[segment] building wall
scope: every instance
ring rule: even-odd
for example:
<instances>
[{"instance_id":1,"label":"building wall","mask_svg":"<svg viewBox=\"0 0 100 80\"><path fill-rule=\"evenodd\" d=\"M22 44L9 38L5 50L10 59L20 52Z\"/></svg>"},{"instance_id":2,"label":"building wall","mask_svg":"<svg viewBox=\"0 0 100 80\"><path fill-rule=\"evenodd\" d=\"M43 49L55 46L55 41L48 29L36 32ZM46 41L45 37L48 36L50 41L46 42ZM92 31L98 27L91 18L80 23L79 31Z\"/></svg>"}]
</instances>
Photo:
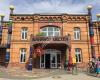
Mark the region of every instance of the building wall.
<instances>
[{"instance_id":1,"label":"building wall","mask_svg":"<svg viewBox=\"0 0 100 80\"><path fill-rule=\"evenodd\" d=\"M33 34L34 36L40 32L40 29L41 27L49 25L50 24L46 22L42 23L44 22L35 21L31 20L33 21L20 21L14 20L13 24L12 35L11 43L10 56L10 62L9 66L22 66L22 67L26 66L27 63L29 58L30 48L30 35ZM66 36L64 35L70 34L71 36L71 51L73 57L75 54L75 48L80 48L82 51L82 63L88 63L88 62L90 59L91 55L90 52L91 54L90 44L89 37L88 22L84 21L75 21L69 22L71 21L67 22L68 21L64 22L57 22L59 23L55 22L57 23L52 22L52 25L57 26L61 28L61 32L63 29L62 36ZM22 48L26 48L26 63L20 63L20 49ZM21 40L21 28L23 27L27 27L28 29L28 36L27 40L23 41L25 40ZM79 40L74 40L74 27L79 27L81 31L81 39ZM100 47L97 46L97 42L98 38L97 39L98 35L98 31L97 33L95 28L94 31L95 34L94 35L95 37L94 36L95 47L96 55L97 57L99 52L98 49L100 50ZM5 42L6 42L7 37L7 33L4 33L8 31L5 31L7 30L3 31L4 36L3 34L4 39L3 37L2 43ZM40 18L40 16L35 16L38 18Z\"/></svg>"}]
</instances>

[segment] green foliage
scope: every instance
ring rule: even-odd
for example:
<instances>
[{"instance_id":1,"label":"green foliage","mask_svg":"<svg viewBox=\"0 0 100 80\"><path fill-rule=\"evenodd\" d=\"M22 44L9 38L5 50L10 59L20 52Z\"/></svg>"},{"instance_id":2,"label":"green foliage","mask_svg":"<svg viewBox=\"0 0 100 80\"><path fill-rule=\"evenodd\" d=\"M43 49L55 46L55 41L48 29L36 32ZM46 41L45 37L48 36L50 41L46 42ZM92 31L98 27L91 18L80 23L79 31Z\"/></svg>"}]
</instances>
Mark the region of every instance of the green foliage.
<instances>
[{"instance_id":1,"label":"green foliage","mask_svg":"<svg viewBox=\"0 0 100 80\"><path fill-rule=\"evenodd\" d=\"M42 32L37 34L35 35L37 36L42 36L46 35Z\"/></svg>"}]
</instances>

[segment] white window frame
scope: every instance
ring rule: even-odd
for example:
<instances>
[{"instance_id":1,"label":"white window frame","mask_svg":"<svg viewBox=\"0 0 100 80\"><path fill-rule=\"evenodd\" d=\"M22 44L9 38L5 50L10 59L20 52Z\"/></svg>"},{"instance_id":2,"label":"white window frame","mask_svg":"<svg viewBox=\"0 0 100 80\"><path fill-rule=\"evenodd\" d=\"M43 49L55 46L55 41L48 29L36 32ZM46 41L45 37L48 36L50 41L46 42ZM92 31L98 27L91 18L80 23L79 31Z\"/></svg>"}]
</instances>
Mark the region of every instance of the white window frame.
<instances>
[{"instance_id":1,"label":"white window frame","mask_svg":"<svg viewBox=\"0 0 100 80\"><path fill-rule=\"evenodd\" d=\"M77 55L78 60L77 58L78 61L75 62L80 63L82 62L82 51L80 48L75 48L75 58L77 54L78 55L81 54L80 55L80 59L81 61L79 61L79 55L78 57ZM79 49L80 52L76 52L76 49Z\"/></svg>"},{"instance_id":2,"label":"white window frame","mask_svg":"<svg viewBox=\"0 0 100 80\"><path fill-rule=\"evenodd\" d=\"M58 32L59 34L58 36L62 35L60 33L60 29L60 28L56 27L49 26L47 27L43 27L47 29L46 31L42 31L43 28L40 29L40 32L46 33L46 36L49 36L48 32L49 34L49 32L53 32L53 35L51 36L55 36L55 33ZM49 31L48 29L49 27L53 28L53 30L54 31ZM55 31L54 28L55 28L59 29L58 31Z\"/></svg>"},{"instance_id":3,"label":"white window frame","mask_svg":"<svg viewBox=\"0 0 100 80\"><path fill-rule=\"evenodd\" d=\"M80 40L81 35L80 37L81 34L80 33L80 28L79 27L75 27L74 30L74 40ZM79 34L79 39L78 37Z\"/></svg>"},{"instance_id":4,"label":"white window frame","mask_svg":"<svg viewBox=\"0 0 100 80\"><path fill-rule=\"evenodd\" d=\"M28 28L24 27L26 28L22 28L21 31L21 40L27 40L28 35ZM24 35L24 39L22 35L24 34ZM27 37L25 38L26 35Z\"/></svg>"},{"instance_id":5,"label":"white window frame","mask_svg":"<svg viewBox=\"0 0 100 80\"><path fill-rule=\"evenodd\" d=\"M26 48L21 48L20 51L20 63L25 63L26 61ZM21 58L21 53L23 55L22 57L22 61ZM24 55L25 57L25 62L24 59Z\"/></svg>"}]
</instances>

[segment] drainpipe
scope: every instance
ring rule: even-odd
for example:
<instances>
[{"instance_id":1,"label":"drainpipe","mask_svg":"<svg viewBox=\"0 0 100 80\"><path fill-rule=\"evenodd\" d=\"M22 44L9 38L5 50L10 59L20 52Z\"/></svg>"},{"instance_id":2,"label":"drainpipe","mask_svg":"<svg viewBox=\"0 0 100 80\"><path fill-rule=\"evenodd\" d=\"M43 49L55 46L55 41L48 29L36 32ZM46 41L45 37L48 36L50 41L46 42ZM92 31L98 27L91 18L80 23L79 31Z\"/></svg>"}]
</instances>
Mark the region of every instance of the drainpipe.
<instances>
[{"instance_id":1,"label":"drainpipe","mask_svg":"<svg viewBox=\"0 0 100 80\"><path fill-rule=\"evenodd\" d=\"M11 17L9 20L8 33L7 41L7 45L6 48L7 46L5 58L6 68L8 63L9 63L10 57L10 51L11 41L12 29L12 22L13 24ZM13 13L14 8L11 4L10 9L10 16L14 14Z\"/></svg>"},{"instance_id":2,"label":"drainpipe","mask_svg":"<svg viewBox=\"0 0 100 80\"><path fill-rule=\"evenodd\" d=\"M94 33L93 28L92 15L91 13L92 7L91 5L87 7L88 11L89 19L89 33L90 39L91 51L91 57L94 59L96 59L95 51L94 42Z\"/></svg>"}]
</instances>

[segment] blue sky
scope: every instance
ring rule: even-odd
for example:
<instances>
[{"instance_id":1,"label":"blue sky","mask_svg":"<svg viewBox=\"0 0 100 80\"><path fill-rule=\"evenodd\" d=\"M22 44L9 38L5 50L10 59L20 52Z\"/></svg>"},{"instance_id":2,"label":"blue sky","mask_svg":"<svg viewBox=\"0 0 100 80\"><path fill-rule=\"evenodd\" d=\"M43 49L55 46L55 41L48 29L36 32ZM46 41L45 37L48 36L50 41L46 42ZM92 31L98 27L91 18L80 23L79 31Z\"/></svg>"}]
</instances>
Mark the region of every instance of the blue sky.
<instances>
[{"instance_id":1,"label":"blue sky","mask_svg":"<svg viewBox=\"0 0 100 80\"><path fill-rule=\"evenodd\" d=\"M5 19L8 20L9 14L9 5L14 5L15 7L14 13L20 14L18 13L26 14L24 13L28 14L33 13L31 14L36 13L64 13L71 14L69 13L74 14L81 13L79 14L83 13L87 13L86 7L89 5L93 5L93 9L92 11L93 15L93 19L96 19L96 14L99 13L100 13L100 0L0 0L0 14L5 14L5 16L6 14Z\"/></svg>"}]
</instances>

